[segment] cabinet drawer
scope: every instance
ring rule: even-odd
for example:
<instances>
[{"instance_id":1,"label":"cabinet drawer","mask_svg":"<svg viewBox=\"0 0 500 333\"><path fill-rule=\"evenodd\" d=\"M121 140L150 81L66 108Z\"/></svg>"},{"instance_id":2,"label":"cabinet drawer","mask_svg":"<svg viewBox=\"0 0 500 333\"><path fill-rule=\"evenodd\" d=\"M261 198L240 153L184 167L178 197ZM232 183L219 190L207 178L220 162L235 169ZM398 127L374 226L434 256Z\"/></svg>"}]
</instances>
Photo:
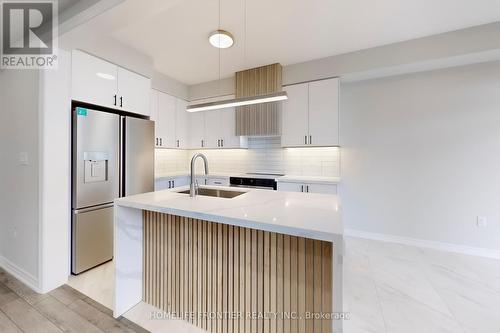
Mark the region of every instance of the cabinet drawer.
<instances>
[{"instance_id":1,"label":"cabinet drawer","mask_svg":"<svg viewBox=\"0 0 500 333\"><path fill-rule=\"evenodd\" d=\"M335 184L306 184L306 188L305 192L313 193L328 194L337 194L337 185Z\"/></svg>"},{"instance_id":2,"label":"cabinet drawer","mask_svg":"<svg viewBox=\"0 0 500 333\"><path fill-rule=\"evenodd\" d=\"M337 184L323 184L313 183L315 184L308 183L286 182L278 182L278 191L299 192L310 193L329 194L333 194L333 195L337 194Z\"/></svg>"},{"instance_id":3,"label":"cabinet drawer","mask_svg":"<svg viewBox=\"0 0 500 333\"><path fill-rule=\"evenodd\" d=\"M227 178L207 178L207 180L206 185L217 186L229 186L229 179Z\"/></svg>"},{"instance_id":4,"label":"cabinet drawer","mask_svg":"<svg viewBox=\"0 0 500 333\"><path fill-rule=\"evenodd\" d=\"M296 192L302 192L303 190L303 184L292 182L278 182L277 186L277 190L279 191Z\"/></svg>"}]
</instances>

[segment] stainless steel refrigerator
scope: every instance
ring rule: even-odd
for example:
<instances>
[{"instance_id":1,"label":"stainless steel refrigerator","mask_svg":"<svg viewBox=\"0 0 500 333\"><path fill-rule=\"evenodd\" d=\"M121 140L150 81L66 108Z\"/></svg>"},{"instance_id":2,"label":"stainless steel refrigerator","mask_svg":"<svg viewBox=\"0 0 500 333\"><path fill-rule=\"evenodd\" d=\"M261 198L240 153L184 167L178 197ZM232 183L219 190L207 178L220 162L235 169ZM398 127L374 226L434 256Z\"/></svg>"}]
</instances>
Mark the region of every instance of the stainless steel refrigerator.
<instances>
[{"instance_id":1,"label":"stainless steel refrigerator","mask_svg":"<svg viewBox=\"0 0 500 333\"><path fill-rule=\"evenodd\" d=\"M148 120L120 115L81 107L72 110L72 225L72 274L78 274L113 258L113 202L114 198L153 191L154 187L154 122Z\"/></svg>"}]
</instances>

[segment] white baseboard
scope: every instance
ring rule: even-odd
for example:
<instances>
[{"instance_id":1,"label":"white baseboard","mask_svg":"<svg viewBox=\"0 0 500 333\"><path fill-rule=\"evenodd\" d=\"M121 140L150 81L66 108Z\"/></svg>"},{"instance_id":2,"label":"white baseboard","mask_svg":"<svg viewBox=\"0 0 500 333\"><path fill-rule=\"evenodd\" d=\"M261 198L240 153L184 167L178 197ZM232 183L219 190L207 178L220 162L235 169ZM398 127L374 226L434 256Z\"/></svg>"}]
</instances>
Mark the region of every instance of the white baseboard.
<instances>
[{"instance_id":1,"label":"white baseboard","mask_svg":"<svg viewBox=\"0 0 500 333\"><path fill-rule=\"evenodd\" d=\"M414 238L411 238L393 235L376 233L352 229L345 229L344 235L348 236L373 240L395 243L412 246L432 249L463 254L478 256L496 259L500 259L500 251L491 249L467 246L449 243L432 241Z\"/></svg>"},{"instance_id":2,"label":"white baseboard","mask_svg":"<svg viewBox=\"0 0 500 333\"><path fill-rule=\"evenodd\" d=\"M16 265L3 256L0 256L0 267L2 268L17 279L22 282L35 291L39 293L39 284L37 278Z\"/></svg>"}]
</instances>

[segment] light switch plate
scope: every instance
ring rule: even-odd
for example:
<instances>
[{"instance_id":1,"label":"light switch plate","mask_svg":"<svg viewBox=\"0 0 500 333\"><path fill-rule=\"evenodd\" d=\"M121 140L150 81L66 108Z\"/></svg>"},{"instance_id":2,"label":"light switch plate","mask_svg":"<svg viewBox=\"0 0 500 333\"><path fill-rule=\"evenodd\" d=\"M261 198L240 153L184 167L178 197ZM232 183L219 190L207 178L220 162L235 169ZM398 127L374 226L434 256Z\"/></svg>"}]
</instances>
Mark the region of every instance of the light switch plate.
<instances>
[{"instance_id":1,"label":"light switch plate","mask_svg":"<svg viewBox=\"0 0 500 333\"><path fill-rule=\"evenodd\" d=\"M29 163L29 157L27 152L20 152L19 155L19 164L22 165L28 165Z\"/></svg>"},{"instance_id":2,"label":"light switch plate","mask_svg":"<svg viewBox=\"0 0 500 333\"><path fill-rule=\"evenodd\" d=\"M488 227L487 226L487 218L484 216L477 216L477 227L482 228Z\"/></svg>"}]
</instances>

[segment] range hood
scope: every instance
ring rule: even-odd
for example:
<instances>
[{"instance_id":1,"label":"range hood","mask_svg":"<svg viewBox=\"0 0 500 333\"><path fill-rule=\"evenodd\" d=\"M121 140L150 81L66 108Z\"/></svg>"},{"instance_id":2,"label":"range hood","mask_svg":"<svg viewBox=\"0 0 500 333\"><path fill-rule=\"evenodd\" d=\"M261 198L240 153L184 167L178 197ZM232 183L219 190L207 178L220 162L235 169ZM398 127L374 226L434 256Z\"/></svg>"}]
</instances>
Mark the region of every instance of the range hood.
<instances>
[{"instance_id":1,"label":"range hood","mask_svg":"<svg viewBox=\"0 0 500 333\"><path fill-rule=\"evenodd\" d=\"M278 101L236 107L236 136L277 136L281 135L281 122L282 102ZM282 92L282 66L277 63L269 65L241 71L236 73L236 99L241 99L256 98L276 95L278 96L282 95L286 96L286 92Z\"/></svg>"}]
</instances>

